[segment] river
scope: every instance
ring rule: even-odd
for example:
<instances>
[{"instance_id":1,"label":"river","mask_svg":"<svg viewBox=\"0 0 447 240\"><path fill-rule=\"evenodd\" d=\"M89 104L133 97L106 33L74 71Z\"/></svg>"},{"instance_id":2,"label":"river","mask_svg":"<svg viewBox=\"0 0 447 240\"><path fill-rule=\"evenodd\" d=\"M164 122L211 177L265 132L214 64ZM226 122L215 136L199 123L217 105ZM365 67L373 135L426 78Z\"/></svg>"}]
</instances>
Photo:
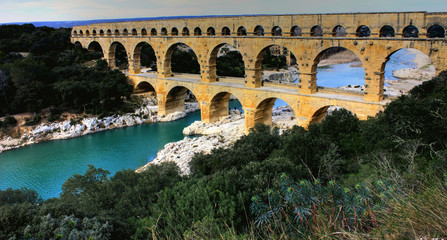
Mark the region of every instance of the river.
<instances>
[{"instance_id":1,"label":"river","mask_svg":"<svg viewBox=\"0 0 447 240\"><path fill-rule=\"evenodd\" d=\"M74 174L83 174L90 164L109 171L113 174L122 169L135 169L151 161L165 144L183 139L182 130L193 122L200 119L200 111L188 114L185 118L173 122L149 124L111 130L66 140L51 141L35 144L0 154L0 191L9 188L19 188L24 187L34 189L45 199L59 196L61 192L61 187L65 180ZM317 77L319 86L335 87L350 85L360 85L364 83L364 68L353 68L348 64L339 64L328 67L318 69ZM406 54L404 50L394 53L386 67L385 79L393 79L391 74L393 70L411 66L412 55ZM240 103L233 100L229 107L240 107ZM287 105L279 99L275 102L275 106Z\"/></svg>"}]
</instances>

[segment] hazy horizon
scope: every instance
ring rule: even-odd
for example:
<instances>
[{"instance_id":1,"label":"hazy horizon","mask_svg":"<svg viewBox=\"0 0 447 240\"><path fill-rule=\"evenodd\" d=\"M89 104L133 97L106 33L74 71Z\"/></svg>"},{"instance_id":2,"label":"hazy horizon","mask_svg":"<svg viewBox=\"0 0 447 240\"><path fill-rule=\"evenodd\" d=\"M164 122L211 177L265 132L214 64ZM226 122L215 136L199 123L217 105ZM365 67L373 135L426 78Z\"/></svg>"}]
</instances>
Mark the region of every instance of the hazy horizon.
<instances>
[{"instance_id":1,"label":"hazy horizon","mask_svg":"<svg viewBox=\"0 0 447 240\"><path fill-rule=\"evenodd\" d=\"M417 11L438 12L447 12L447 3L443 0L428 0L424 1L414 0L380 0L363 2L356 0L284 0L280 3L267 0L246 0L242 2L238 0L196 0L192 2L185 0L166 0L162 1L148 0L68 0L64 1L54 0L3 0L0 6L4 13L0 15L0 23L54 22L105 20L122 19L192 16L196 17L221 15L225 16L244 15L254 15L307 14L325 13L380 12L413 12Z\"/></svg>"}]
</instances>

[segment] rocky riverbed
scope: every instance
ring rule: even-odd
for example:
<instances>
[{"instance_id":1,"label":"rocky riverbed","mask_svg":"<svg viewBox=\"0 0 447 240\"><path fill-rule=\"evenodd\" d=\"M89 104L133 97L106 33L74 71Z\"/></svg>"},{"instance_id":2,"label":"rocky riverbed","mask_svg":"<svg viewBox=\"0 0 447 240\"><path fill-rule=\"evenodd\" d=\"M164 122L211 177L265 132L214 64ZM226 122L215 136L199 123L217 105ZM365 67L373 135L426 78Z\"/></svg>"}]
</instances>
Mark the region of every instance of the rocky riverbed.
<instances>
[{"instance_id":1,"label":"rocky riverbed","mask_svg":"<svg viewBox=\"0 0 447 240\"><path fill-rule=\"evenodd\" d=\"M117 115L101 118L96 117L84 118L75 122L70 120L52 123L43 123L22 134L19 138L6 137L0 140L0 153L9 150L44 141L65 139L77 137L102 131L147 123L164 122L173 121L186 116L187 113L199 110L198 103L186 103L185 107L186 111L184 112L176 112L163 117L158 117L158 107L156 106L146 105L134 111L136 112L123 115Z\"/></svg>"},{"instance_id":2,"label":"rocky riverbed","mask_svg":"<svg viewBox=\"0 0 447 240\"><path fill-rule=\"evenodd\" d=\"M228 148L245 133L244 116L240 110L232 110L228 116L223 117L216 122L212 123L205 123L198 121L194 122L183 130L183 134L188 135L182 140L166 144L163 149L159 151L156 158L144 166L137 169L137 173L143 171L152 164L158 164L164 162L175 162L180 168L182 174L189 174L189 163L196 153L209 154L213 149L222 148ZM294 116L293 112L289 106L273 108L273 125L279 128L281 132L294 126L297 121Z\"/></svg>"}]
</instances>

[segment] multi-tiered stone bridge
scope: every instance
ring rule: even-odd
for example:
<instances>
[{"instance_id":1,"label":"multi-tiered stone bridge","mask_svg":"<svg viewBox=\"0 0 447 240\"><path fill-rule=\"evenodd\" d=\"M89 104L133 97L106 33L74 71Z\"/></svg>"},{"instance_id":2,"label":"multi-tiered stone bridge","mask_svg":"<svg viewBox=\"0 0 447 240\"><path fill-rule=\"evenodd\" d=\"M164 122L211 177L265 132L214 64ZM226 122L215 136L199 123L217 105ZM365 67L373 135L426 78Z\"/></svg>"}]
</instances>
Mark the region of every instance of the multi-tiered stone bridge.
<instances>
[{"instance_id":1,"label":"multi-tiered stone bridge","mask_svg":"<svg viewBox=\"0 0 447 240\"><path fill-rule=\"evenodd\" d=\"M384 68L391 54L403 48L414 48L429 56L437 72L447 69L447 40L445 36L447 25L447 13L409 12L387 13L310 14L183 18L164 20L154 20L95 24L74 27L72 33L72 41L92 50L99 45L110 67L115 68L115 52L117 45L122 44L126 51L129 64L129 76L136 88L142 84L149 84L156 93L159 107L159 114L167 114L184 108L185 95L188 89L195 95L199 103L202 121L210 122L228 114L228 103L231 95L236 96L243 106L247 130L259 122L272 124L272 107L276 99L280 99L288 103L293 110L299 125L306 126L311 122L321 120L329 106L339 106L347 109L356 114L361 119L376 115L389 101L383 90L384 84ZM364 91L358 93L317 87L316 69L323 52L331 47L340 47L348 49L358 56L365 71ZM300 76L299 84L287 86L273 83L262 83L261 78L261 66L265 51L275 45L287 48L296 58ZM245 67L245 78L223 78L216 75L216 62L218 50L227 43L241 52ZM200 75L184 74L174 74L171 70L171 58L173 52L179 45L187 44L194 52L200 66ZM140 55L142 47L147 42L155 51L158 73L141 73Z\"/></svg>"}]
</instances>

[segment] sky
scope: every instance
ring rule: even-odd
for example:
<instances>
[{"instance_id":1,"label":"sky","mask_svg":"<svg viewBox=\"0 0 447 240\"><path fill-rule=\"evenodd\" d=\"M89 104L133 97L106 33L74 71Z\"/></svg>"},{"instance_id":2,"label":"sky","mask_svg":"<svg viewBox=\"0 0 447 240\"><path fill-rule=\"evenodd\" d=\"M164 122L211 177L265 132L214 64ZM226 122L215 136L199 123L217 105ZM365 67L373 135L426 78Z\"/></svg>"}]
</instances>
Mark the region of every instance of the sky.
<instances>
[{"instance_id":1,"label":"sky","mask_svg":"<svg viewBox=\"0 0 447 240\"><path fill-rule=\"evenodd\" d=\"M148 17L176 16L225 15L262 14L285 14L318 13L365 12L415 11L425 11L434 12L447 11L447 0L330 0L0 0L0 23L21 22L85 20L104 19Z\"/></svg>"}]
</instances>

